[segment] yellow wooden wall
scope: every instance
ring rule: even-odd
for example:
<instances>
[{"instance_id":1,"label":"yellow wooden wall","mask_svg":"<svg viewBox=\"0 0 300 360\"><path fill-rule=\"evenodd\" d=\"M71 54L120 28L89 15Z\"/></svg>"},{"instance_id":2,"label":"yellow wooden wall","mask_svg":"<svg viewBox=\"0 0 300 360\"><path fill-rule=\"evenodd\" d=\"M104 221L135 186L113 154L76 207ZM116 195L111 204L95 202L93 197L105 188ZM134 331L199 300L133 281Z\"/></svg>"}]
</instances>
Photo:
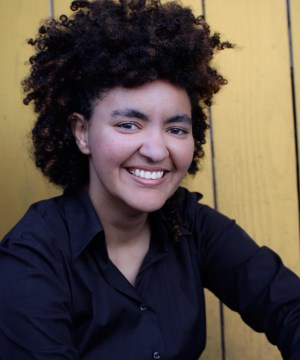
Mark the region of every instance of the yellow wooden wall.
<instances>
[{"instance_id":1,"label":"yellow wooden wall","mask_svg":"<svg viewBox=\"0 0 300 360\"><path fill-rule=\"evenodd\" d=\"M299 207L297 185L297 164L296 135L300 130L300 0L289 0L291 11L291 53L289 43L286 0L182 0L184 4L191 6L198 13L204 12L213 29L222 33L224 37L239 45L235 50L229 50L217 56L215 64L228 79L229 83L216 98L211 114L212 128L212 141L208 143L202 172L193 180L187 179L184 184L205 194L204 202L237 220L258 243L267 245L280 253L286 264L299 274ZM30 160L28 135L33 119L30 109L22 105L22 97L19 84L27 71L23 64L31 52L24 40L35 34L40 19L50 15L50 0L11 0L0 4L1 70L0 95L1 116L0 127L0 160L1 164L0 179L1 198L0 238L4 235L33 201L59 193L59 189L50 186L34 168ZM222 306L223 322L221 326L219 301L207 292L208 340L206 352L201 359L212 360L275 360L281 358L276 349L267 343L264 335L254 333L245 326L237 315ZM69 0L53 0L55 14L68 13ZM293 57L294 75L294 100L292 94L292 85L290 68L292 52ZM294 116L298 111L298 121ZM222 349L222 337L225 345Z\"/></svg>"},{"instance_id":2,"label":"yellow wooden wall","mask_svg":"<svg viewBox=\"0 0 300 360\"><path fill-rule=\"evenodd\" d=\"M226 37L239 44L239 49L219 56L216 61L229 80L229 85L218 97L216 105L212 112L215 158L217 204L219 210L236 219L254 238L258 243L267 245L280 253L287 264L299 273L299 214L297 184L297 170L295 145L295 130L290 70L290 58L286 3L286 0L228 0L223 7L219 0L206 0L206 17L215 29L220 29ZM278 352L266 342L264 335L255 334L241 323L240 317L224 308L224 332L226 351L226 359L280 359ZM293 24L294 56L299 50L299 19L300 13L294 0L293 15ZM299 57L295 61L295 69L300 66ZM299 87L296 95L300 98Z\"/></svg>"}]
</instances>

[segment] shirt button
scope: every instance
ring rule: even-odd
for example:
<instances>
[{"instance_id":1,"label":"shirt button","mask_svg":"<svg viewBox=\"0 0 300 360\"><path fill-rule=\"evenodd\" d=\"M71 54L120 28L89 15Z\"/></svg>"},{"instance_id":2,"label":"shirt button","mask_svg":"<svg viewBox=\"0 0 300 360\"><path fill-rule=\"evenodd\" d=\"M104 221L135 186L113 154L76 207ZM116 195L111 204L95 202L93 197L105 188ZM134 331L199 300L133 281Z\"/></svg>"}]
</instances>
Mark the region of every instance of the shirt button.
<instances>
[{"instance_id":1,"label":"shirt button","mask_svg":"<svg viewBox=\"0 0 300 360\"><path fill-rule=\"evenodd\" d=\"M158 352L154 352L153 355L153 359L161 359L160 353Z\"/></svg>"},{"instance_id":2,"label":"shirt button","mask_svg":"<svg viewBox=\"0 0 300 360\"><path fill-rule=\"evenodd\" d=\"M140 304L140 310L143 311L147 310L148 309L146 305L144 304Z\"/></svg>"}]
</instances>

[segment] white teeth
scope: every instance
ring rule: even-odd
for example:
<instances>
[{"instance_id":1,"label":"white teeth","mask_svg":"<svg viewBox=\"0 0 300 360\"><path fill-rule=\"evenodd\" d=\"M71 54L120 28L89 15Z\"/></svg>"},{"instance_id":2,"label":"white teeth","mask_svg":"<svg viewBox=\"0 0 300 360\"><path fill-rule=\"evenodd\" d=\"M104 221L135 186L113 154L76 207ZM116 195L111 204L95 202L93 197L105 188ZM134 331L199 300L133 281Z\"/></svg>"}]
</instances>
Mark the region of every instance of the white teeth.
<instances>
[{"instance_id":1,"label":"white teeth","mask_svg":"<svg viewBox=\"0 0 300 360\"><path fill-rule=\"evenodd\" d=\"M145 178L147 179L151 179L151 173L148 171L146 171L145 174Z\"/></svg>"},{"instance_id":2,"label":"white teeth","mask_svg":"<svg viewBox=\"0 0 300 360\"><path fill-rule=\"evenodd\" d=\"M164 172L162 171L153 171L153 172L136 169L130 169L129 171L132 175L146 179L153 179L153 180L162 178L164 174Z\"/></svg>"}]
</instances>

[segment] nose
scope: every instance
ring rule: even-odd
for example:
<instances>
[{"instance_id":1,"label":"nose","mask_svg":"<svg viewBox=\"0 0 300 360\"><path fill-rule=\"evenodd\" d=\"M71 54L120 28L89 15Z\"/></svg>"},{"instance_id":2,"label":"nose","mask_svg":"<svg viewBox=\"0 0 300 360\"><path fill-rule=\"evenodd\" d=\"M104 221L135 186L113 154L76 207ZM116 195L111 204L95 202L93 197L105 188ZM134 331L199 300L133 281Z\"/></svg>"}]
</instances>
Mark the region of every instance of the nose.
<instances>
[{"instance_id":1,"label":"nose","mask_svg":"<svg viewBox=\"0 0 300 360\"><path fill-rule=\"evenodd\" d=\"M143 142L139 149L139 153L143 156L148 158L149 159L153 162L159 162L163 160L169 156L169 152L168 148L164 134L163 134L159 132L151 132L149 135L149 133L144 137Z\"/></svg>"}]
</instances>

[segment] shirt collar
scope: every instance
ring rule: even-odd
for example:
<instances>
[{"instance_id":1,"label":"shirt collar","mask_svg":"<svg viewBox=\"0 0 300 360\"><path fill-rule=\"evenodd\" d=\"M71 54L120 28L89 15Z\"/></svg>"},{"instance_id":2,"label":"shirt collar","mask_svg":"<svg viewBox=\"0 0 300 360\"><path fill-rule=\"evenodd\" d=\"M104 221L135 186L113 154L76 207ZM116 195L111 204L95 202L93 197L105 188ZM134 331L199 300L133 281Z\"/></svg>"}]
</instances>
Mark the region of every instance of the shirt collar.
<instances>
[{"instance_id":1,"label":"shirt collar","mask_svg":"<svg viewBox=\"0 0 300 360\"><path fill-rule=\"evenodd\" d=\"M74 191L65 191L63 196L65 216L67 223L71 240L71 252L72 260L75 261L76 259L97 235L103 232L103 227L99 218L95 210L88 194L84 189ZM152 229L155 229L156 234L160 234L159 239L159 247L162 247L163 251L168 252L172 236L170 236L165 217L162 211L160 210L150 214L150 218ZM184 236L192 234L183 223L181 229L183 237ZM201 194L197 194L198 199L202 198Z\"/></svg>"},{"instance_id":2,"label":"shirt collar","mask_svg":"<svg viewBox=\"0 0 300 360\"><path fill-rule=\"evenodd\" d=\"M63 196L65 217L67 222L68 227L71 240L71 252L72 260L75 261L76 259L95 237L97 235L103 231L103 227L94 208L87 192L83 189L70 192L66 191Z\"/></svg>"}]
</instances>

